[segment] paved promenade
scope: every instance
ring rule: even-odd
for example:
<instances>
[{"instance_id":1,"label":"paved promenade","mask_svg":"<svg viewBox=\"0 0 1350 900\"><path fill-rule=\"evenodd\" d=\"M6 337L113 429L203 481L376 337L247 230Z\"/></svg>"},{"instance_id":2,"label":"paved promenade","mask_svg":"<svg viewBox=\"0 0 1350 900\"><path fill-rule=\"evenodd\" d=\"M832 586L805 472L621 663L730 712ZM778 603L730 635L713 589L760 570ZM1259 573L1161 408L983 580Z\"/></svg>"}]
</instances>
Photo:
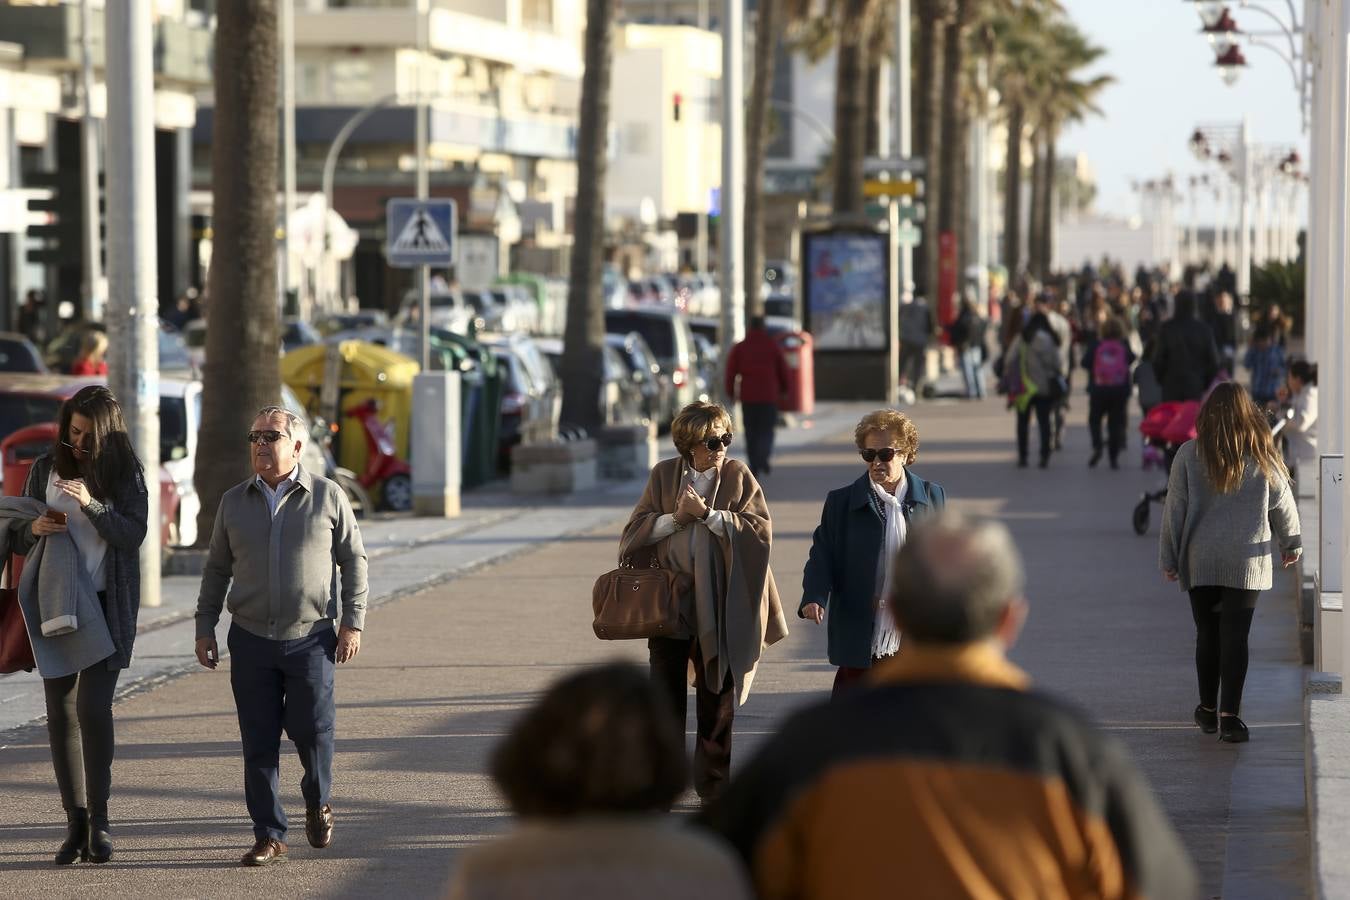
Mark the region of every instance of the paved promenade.
<instances>
[{"instance_id":1,"label":"paved promenade","mask_svg":"<svg viewBox=\"0 0 1350 900\"><path fill-rule=\"evenodd\" d=\"M417 593L397 595L371 612L360 658L338 671L338 756L335 777L336 837L329 851L312 851L303 839L298 761L283 753L283 782L293 822L291 861L271 870L241 870L236 861L252 839L243 804L238 735L225 667L175 676L190 655L190 641L163 647L164 673L120 701L112 814L118 856L108 866L55 870L49 863L62 823L43 728L30 725L0 733L0 895L66 897L437 896L460 851L510 827L509 815L482 772L493 745L548 681L580 665L617 657L643 660L643 644L597 642L588 623L593 578L613 564L618 530L638 492L634 485L557 505L515 509L466 529L440 522L444 535L372 562L372 582L460 573ZM1253 658L1244 715L1253 731L1252 744L1222 745L1189 724L1194 703L1193 630L1185 597L1156 573L1157 509L1148 538L1134 537L1128 519L1139 494L1160 476L1138 472L1136 442L1124 471L1088 470L1086 433L1078 424L1048 471L1013 467L1012 421L997 403L929 402L913 411L923 439L916 471L944 484L953 503L969 511L998 516L1012 527L1028 564L1033 614L1014 656L1044 688L1069 696L1127 742L1199 862L1208 897L1306 897L1308 857L1303 791L1302 675L1297 662L1292 585L1263 596L1253 633ZM790 435L765 487L775 518L774 571L786 601L796 607L802 567L824 495L863 471L851 444L851 424L867 407L830 407ZM824 660L824 630L794 618L792 637L768 652L749 703L738 712L735 757L741 761L793 709L826 696L833 672ZM510 548L470 565L474 547Z\"/></svg>"}]
</instances>

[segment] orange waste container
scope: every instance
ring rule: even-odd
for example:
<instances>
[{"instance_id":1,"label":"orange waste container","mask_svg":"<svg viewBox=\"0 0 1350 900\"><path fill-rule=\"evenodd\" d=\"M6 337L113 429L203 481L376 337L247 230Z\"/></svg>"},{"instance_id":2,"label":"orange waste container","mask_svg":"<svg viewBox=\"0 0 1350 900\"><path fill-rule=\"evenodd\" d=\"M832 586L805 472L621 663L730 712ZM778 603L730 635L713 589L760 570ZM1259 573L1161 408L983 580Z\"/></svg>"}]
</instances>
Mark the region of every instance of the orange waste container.
<instances>
[{"instance_id":1,"label":"orange waste container","mask_svg":"<svg viewBox=\"0 0 1350 900\"><path fill-rule=\"evenodd\" d=\"M777 335L778 344L786 360L789 376L789 387L785 398L780 404L780 411L808 414L814 410L814 388L813 343L810 333L802 331L788 331Z\"/></svg>"}]
</instances>

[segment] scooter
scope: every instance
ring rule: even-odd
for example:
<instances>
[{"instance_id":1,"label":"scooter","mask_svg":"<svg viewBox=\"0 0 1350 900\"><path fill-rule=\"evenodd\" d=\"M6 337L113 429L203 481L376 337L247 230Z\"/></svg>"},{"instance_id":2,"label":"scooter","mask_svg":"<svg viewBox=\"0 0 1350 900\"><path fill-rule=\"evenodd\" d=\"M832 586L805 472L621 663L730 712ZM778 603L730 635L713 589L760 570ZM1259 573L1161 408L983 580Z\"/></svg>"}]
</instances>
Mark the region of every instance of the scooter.
<instances>
[{"instance_id":1,"label":"scooter","mask_svg":"<svg viewBox=\"0 0 1350 900\"><path fill-rule=\"evenodd\" d=\"M336 423L331 424L320 418L316 417L313 422L311 432L312 439L322 456L325 464L325 476L339 485L346 495L356 517L363 518L371 514L375 508L370 495L352 470L338 466L332 448L332 441L338 429Z\"/></svg>"},{"instance_id":2,"label":"scooter","mask_svg":"<svg viewBox=\"0 0 1350 900\"><path fill-rule=\"evenodd\" d=\"M368 459L365 472L358 476L359 483L368 490L372 490L380 484L383 508L399 512L411 510L413 505L413 496L410 465L396 455L392 425L381 422L378 416L378 405L373 398L344 411L346 417L359 419L363 427L368 449Z\"/></svg>"}]
</instances>

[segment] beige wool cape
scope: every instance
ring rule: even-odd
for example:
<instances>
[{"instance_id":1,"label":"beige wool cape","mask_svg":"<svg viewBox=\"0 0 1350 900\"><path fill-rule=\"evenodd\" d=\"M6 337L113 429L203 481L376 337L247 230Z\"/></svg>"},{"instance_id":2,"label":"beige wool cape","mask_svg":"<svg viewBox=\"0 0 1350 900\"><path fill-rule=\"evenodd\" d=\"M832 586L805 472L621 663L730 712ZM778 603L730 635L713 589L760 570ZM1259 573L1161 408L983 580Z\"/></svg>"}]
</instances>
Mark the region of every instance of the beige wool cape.
<instances>
[{"instance_id":1,"label":"beige wool cape","mask_svg":"<svg viewBox=\"0 0 1350 900\"><path fill-rule=\"evenodd\" d=\"M704 527L694 526L695 557L700 563L683 606L699 651L695 664L703 666L707 685L722 685L730 673L738 704L746 702L762 650L788 636L787 623L769 564L773 528L763 492L747 467L738 460L726 459L716 479L711 508L727 511L727 535L720 538ZM685 531L651 545L651 535L659 516L674 513L688 466L682 458L662 460L653 469L644 492L623 531L619 556L621 561L652 545L661 566L680 571L672 559L672 541L690 539Z\"/></svg>"}]
</instances>

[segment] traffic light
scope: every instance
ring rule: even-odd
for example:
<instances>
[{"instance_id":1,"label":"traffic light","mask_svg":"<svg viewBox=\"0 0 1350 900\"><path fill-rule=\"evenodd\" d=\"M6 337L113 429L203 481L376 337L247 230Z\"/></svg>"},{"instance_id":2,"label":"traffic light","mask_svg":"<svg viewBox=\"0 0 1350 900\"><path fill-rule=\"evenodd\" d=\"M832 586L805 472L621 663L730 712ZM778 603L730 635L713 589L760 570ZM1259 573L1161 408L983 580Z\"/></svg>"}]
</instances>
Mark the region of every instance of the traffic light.
<instances>
[{"instance_id":1,"label":"traffic light","mask_svg":"<svg viewBox=\"0 0 1350 900\"><path fill-rule=\"evenodd\" d=\"M28 211L49 213L54 221L47 224L30 224L27 229L27 237L44 242L44 249L29 249L25 255L29 263L41 265L78 265L81 261L82 236L81 229L81 174L77 169L72 171L42 172L29 173L25 179L27 187L50 189L51 197L43 199L30 198L27 203Z\"/></svg>"},{"instance_id":2,"label":"traffic light","mask_svg":"<svg viewBox=\"0 0 1350 900\"><path fill-rule=\"evenodd\" d=\"M678 122L681 120L681 114L682 96L679 92L673 93L673 121Z\"/></svg>"}]
</instances>

